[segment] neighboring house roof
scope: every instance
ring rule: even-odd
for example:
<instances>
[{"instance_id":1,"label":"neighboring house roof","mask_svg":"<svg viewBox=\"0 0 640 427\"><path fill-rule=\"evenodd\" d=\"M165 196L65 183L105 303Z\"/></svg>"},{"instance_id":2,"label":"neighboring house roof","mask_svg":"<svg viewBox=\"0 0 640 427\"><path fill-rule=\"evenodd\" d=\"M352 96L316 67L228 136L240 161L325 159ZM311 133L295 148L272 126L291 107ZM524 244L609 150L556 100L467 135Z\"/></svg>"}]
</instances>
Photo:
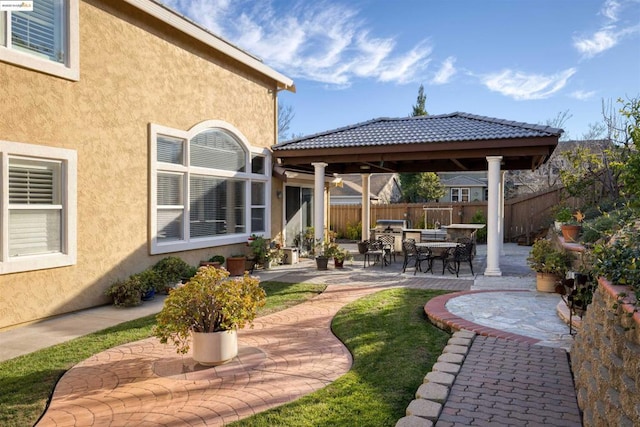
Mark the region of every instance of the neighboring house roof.
<instances>
[{"instance_id":1,"label":"neighboring house roof","mask_svg":"<svg viewBox=\"0 0 640 427\"><path fill-rule=\"evenodd\" d=\"M268 77L276 81L279 88L293 92L297 91L292 80L264 64L260 59L255 56L250 54L184 16L178 13L174 10L155 0L124 0L124 1L180 31L215 49L231 58Z\"/></svg>"},{"instance_id":2,"label":"neighboring house roof","mask_svg":"<svg viewBox=\"0 0 640 427\"><path fill-rule=\"evenodd\" d=\"M502 156L505 169L532 169L543 163L554 150L563 130L541 125L535 125L457 112L442 115L395 118L381 118L276 144L271 148L283 166L313 171L311 163L321 161L327 163L327 172L344 174L363 171L376 172L471 171L486 170L486 156Z\"/></svg>"},{"instance_id":3,"label":"neighboring house roof","mask_svg":"<svg viewBox=\"0 0 640 427\"><path fill-rule=\"evenodd\" d=\"M485 181L466 176L460 175L447 179L443 179L440 181L442 185L449 187L477 187L475 186L485 187L489 184Z\"/></svg>"}]
</instances>

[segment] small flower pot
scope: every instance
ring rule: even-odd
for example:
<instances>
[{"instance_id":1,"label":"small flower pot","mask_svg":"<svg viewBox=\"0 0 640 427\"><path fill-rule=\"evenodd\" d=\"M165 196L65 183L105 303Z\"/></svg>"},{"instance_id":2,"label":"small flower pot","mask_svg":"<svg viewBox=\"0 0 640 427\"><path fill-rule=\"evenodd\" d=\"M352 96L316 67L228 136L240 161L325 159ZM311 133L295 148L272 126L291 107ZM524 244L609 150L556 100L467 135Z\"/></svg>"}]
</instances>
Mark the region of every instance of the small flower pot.
<instances>
[{"instance_id":1,"label":"small flower pot","mask_svg":"<svg viewBox=\"0 0 640 427\"><path fill-rule=\"evenodd\" d=\"M319 256L314 259L316 259L317 269L320 270L327 270L328 268L328 262L329 258L324 256Z\"/></svg>"},{"instance_id":2,"label":"small flower pot","mask_svg":"<svg viewBox=\"0 0 640 427\"><path fill-rule=\"evenodd\" d=\"M334 258L334 265L336 269L340 269L344 268L344 259L340 260L341 259Z\"/></svg>"},{"instance_id":3,"label":"small flower pot","mask_svg":"<svg viewBox=\"0 0 640 427\"><path fill-rule=\"evenodd\" d=\"M562 235L566 242L573 243L577 242L582 228L581 225L569 224L563 224L561 227Z\"/></svg>"},{"instance_id":4,"label":"small flower pot","mask_svg":"<svg viewBox=\"0 0 640 427\"><path fill-rule=\"evenodd\" d=\"M556 292L556 286L561 280L559 276L553 274L547 273L542 273L538 272L536 278L536 287L538 291L552 293Z\"/></svg>"}]
</instances>

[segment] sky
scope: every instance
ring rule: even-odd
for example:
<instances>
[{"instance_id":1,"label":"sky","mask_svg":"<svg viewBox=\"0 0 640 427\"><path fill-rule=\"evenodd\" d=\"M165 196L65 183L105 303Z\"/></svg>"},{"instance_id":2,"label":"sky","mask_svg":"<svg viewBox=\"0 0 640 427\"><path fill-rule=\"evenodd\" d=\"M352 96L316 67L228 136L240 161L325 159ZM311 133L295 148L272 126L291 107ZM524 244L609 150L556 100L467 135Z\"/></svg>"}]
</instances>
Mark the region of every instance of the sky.
<instances>
[{"instance_id":1,"label":"sky","mask_svg":"<svg viewBox=\"0 0 640 427\"><path fill-rule=\"evenodd\" d=\"M424 86L427 112L432 115L462 112L534 124L557 124L556 118L564 116L565 139L582 139L592 124L603 123L603 103L619 110L616 100L640 97L640 0L274 0L159 0L165 4L230 42L258 57L271 67L294 80L297 93L280 92L279 103L292 109L294 115L288 131L288 137L314 134L382 117L406 117L411 113L420 85Z\"/></svg>"}]
</instances>

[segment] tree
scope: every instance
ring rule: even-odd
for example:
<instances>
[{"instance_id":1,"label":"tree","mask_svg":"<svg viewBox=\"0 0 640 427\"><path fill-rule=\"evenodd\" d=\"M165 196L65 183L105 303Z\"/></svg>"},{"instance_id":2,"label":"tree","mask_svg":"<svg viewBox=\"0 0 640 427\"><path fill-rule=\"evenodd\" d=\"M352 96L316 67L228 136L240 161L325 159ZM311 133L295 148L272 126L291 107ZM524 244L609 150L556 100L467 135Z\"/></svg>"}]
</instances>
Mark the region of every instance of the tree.
<instances>
[{"instance_id":1,"label":"tree","mask_svg":"<svg viewBox=\"0 0 640 427\"><path fill-rule=\"evenodd\" d=\"M444 195L444 187L440 182L439 177L434 173L400 173L400 181L405 202L419 202L423 201L436 200ZM423 116L429 115L425 108L426 100L426 96L424 92L424 86L421 84L418 91L418 95L411 115L412 117Z\"/></svg>"},{"instance_id":2,"label":"tree","mask_svg":"<svg viewBox=\"0 0 640 427\"><path fill-rule=\"evenodd\" d=\"M418 91L418 97L417 95L416 105L413 106L413 110L411 116L414 117L421 116L425 116L429 114L425 109L426 100L426 96L424 93L424 86L421 84Z\"/></svg>"},{"instance_id":3,"label":"tree","mask_svg":"<svg viewBox=\"0 0 640 427\"><path fill-rule=\"evenodd\" d=\"M289 130L291 122L295 116L292 106L279 103L278 106L278 141L283 141L288 139L288 135L287 131Z\"/></svg>"}]
</instances>

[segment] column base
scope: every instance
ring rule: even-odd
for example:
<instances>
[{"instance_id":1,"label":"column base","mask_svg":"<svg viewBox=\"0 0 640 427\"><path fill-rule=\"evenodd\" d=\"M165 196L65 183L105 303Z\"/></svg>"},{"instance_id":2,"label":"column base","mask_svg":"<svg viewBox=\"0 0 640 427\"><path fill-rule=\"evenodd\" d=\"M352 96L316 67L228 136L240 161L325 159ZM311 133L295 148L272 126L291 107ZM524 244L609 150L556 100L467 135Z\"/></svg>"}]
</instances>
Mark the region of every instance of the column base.
<instances>
[{"instance_id":1,"label":"column base","mask_svg":"<svg viewBox=\"0 0 640 427\"><path fill-rule=\"evenodd\" d=\"M502 276L502 273L500 269L499 268L495 268L491 269L487 268L484 273L484 276L493 276L495 277Z\"/></svg>"}]
</instances>

